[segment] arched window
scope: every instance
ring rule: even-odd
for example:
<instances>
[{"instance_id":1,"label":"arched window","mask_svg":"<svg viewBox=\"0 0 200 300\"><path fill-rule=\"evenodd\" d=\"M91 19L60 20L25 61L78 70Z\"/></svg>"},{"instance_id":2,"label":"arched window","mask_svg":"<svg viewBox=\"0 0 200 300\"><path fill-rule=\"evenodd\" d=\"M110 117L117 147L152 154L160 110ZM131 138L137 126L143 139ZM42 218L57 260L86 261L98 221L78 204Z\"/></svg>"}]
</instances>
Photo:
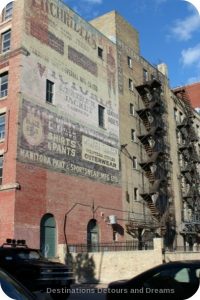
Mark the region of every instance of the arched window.
<instances>
[{"instance_id":1,"label":"arched window","mask_svg":"<svg viewBox=\"0 0 200 300\"><path fill-rule=\"evenodd\" d=\"M55 257L56 253L56 225L54 216L50 214L45 214L41 220L40 229L40 246L42 253L44 256L49 258L51 257Z\"/></svg>"},{"instance_id":2,"label":"arched window","mask_svg":"<svg viewBox=\"0 0 200 300\"><path fill-rule=\"evenodd\" d=\"M93 252L97 251L98 250L99 234L98 225L96 220L95 219L91 219L88 224L87 229L87 241L88 251Z\"/></svg>"},{"instance_id":3,"label":"arched window","mask_svg":"<svg viewBox=\"0 0 200 300\"><path fill-rule=\"evenodd\" d=\"M2 12L2 21L5 21L12 18L13 8L13 1L12 1L8 3L5 7Z\"/></svg>"}]
</instances>

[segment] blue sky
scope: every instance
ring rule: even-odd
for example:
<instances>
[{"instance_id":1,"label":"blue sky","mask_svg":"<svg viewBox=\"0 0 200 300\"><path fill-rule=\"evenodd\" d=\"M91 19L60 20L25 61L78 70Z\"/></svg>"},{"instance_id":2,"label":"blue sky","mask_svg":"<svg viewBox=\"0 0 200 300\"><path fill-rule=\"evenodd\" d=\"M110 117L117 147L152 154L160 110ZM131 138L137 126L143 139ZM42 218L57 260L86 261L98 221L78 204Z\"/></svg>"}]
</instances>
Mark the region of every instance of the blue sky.
<instances>
[{"instance_id":1,"label":"blue sky","mask_svg":"<svg viewBox=\"0 0 200 300\"><path fill-rule=\"evenodd\" d=\"M171 87L174 87L200 81L200 17L194 6L187 2L182 0L77 0L63 0L67 5L74 10L81 16L88 21L108 12L112 10L116 10L121 15L139 32L140 38L140 43L141 55L153 64L164 62L168 65L170 83Z\"/></svg>"}]
</instances>

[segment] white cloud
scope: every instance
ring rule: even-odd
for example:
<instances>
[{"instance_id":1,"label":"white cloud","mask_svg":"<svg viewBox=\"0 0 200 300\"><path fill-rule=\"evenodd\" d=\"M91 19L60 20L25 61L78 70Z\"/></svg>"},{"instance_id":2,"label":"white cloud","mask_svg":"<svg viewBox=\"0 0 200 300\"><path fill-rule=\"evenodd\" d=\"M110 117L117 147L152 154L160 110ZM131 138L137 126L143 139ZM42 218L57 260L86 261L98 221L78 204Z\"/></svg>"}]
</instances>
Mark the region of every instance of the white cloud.
<instances>
[{"instance_id":1,"label":"white cloud","mask_svg":"<svg viewBox=\"0 0 200 300\"><path fill-rule=\"evenodd\" d=\"M181 60L184 66L190 66L196 64L196 67L200 67L200 43L195 46L195 47L182 50L181 55Z\"/></svg>"},{"instance_id":2,"label":"white cloud","mask_svg":"<svg viewBox=\"0 0 200 300\"><path fill-rule=\"evenodd\" d=\"M188 40L192 37L192 35L195 31L200 30L200 18L198 14L196 14L191 16L190 16L183 20L176 20L174 26L173 24L173 28L171 30L171 35L175 37L179 40L187 41Z\"/></svg>"},{"instance_id":3,"label":"white cloud","mask_svg":"<svg viewBox=\"0 0 200 300\"><path fill-rule=\"evenodd\" d=\"M83 0L81 1L86 2L90 4L102 4L103 0Z\"/></svg>"}]
</instances>

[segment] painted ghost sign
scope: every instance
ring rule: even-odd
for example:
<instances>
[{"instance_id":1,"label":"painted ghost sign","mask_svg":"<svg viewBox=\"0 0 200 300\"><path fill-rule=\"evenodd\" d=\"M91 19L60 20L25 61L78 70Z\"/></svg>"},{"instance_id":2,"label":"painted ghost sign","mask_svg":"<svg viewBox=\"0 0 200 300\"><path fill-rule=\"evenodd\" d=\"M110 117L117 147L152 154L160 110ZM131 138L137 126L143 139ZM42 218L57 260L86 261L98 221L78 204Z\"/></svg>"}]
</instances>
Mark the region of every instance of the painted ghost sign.
<instances>
[{"instance_id":1,"label":"painted ghost sign","mask_svg":"<svg viewBox=\"0 0 200 300\"><path fill-rule=\"evenodd\" d=\"M21 125L21 136L19 148L19 157L23 162L27 162L64 173L71 175L84 176L104 182L116 184L119 183L119 158L118 149L99 141L87 135L80 130L81 125L70 120L68 118L62 117L41 106L32 104L30 101L23 100L22 104Z\"/></svg>"}]
</instances>

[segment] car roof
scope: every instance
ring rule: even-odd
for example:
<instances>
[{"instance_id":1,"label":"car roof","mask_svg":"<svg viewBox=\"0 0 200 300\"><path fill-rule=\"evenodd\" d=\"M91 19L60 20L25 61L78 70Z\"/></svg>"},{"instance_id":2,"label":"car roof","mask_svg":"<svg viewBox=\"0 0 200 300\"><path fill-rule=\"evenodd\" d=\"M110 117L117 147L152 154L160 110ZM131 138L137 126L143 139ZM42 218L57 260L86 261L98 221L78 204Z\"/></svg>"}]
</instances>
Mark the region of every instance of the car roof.
<instances>
[{"instance_id":1,"label":"car roof","mask_svg":"<svg viewBox=\"0 0 200 300\"><path fill-rule=\"evenodd\" d=\"M25 247L0 247L0 251L5 250L7 251L8 250L22 251L20 250L28 251L41 251L38 249L31 248Z\"/></svg>"},{"instance_id":2,"label":"car roof","mask_svg":"<svg viewBox=\"0 0 200 300\"><path fill-rule=\"evenodd\" d=\"M133 280L149 274L150 273L157 270L162 270L166 269L170 267L170 268L184 266L194 266L200 267L200 260L180 260L178 261L172 261L157 265L145 271L144 271L128 280L129 281Z\"/></svg>"},{"instance_id":3,"label":"car roof","mask_svg":"<svg viewBox=\"0 0 200 300\"><path fill-rule=\"evenodd\" d=\"M200 264L200 260L179 260L177 261L170 261L165 263L166 265L173 264L171 265L178 264Z\"/></svg>"}]
</instances>

